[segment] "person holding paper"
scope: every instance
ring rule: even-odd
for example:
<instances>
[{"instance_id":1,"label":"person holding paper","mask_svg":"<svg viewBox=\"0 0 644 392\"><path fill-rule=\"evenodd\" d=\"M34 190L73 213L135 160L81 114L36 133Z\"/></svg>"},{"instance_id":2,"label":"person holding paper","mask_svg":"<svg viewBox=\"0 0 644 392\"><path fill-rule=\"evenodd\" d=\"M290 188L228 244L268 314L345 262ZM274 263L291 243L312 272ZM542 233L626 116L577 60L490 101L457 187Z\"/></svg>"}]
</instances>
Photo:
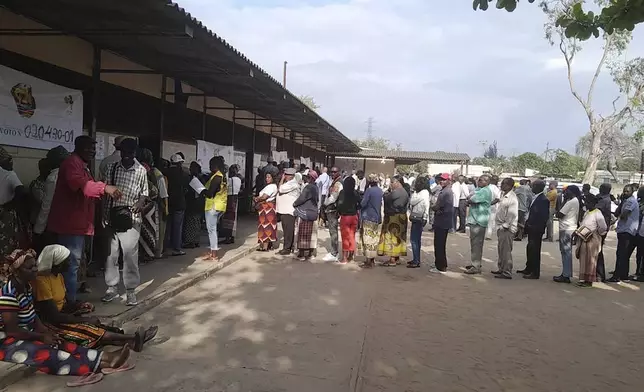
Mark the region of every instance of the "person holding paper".
<instances>
[{"instance_id":1,"label":"person holding paper","mask_svg":"<svg viewBox=\"0 0 644 392\"><path fill-rule=\"evenodd\" d=\"M208 178L201 178L202 168L197 162L193 161L190 165L189 170L192 178L186 194L186 211L184 219L183 234L183 248L198 248L200 244L201 223L204 217L204 210L205 206L204 198L201 194L201 190L206 189L202 186L196 190L191 185L196 185L195 180L200 184L208 180Z\"/></svg>"},{"instance_id":2,"label":"person holding paper","mask_svg":"<svg viewBox=\"0 0 644 392\"><path fill-rule=\"evenodd\" d=\"M217 226L221 217L226 210L228 194L228 185L226 177L222 174L225 170L224 158L220 156L215 156L209 162L211 174L210 179L206 182L205 187L200 193L205 196L205 217L210 245L210 251L204 255L204 260L219 261L217 253L219 249ZM198 181L195 176L191 182L191 186L197 191L199 184L195 184L197 188L193 186L194 179Z\"/></svg>"}]
</instances>

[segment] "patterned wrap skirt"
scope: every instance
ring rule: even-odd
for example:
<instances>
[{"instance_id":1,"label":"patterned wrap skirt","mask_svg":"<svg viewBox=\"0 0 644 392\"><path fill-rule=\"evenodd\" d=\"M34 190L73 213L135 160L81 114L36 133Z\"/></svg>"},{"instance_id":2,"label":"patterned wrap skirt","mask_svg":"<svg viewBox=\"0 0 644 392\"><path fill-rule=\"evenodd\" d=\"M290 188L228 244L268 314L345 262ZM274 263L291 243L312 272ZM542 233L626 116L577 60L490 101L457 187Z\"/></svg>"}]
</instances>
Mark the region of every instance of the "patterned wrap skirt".
<instances>
[{"instance_id":1,"label":"patterned wrap skirt","mask_svg":"<svg viewBox=\"0 0 644 392\"><path fill-rule=\"evenodd\" d=\"M586 242L579 240L579 244L576 252L580 263L579 281L590 282L595 282L597 278L596 275L597 260L602 246L602 240L600 235L595 231L592 236Z\"/></svg>"},{"instance_id":2,"label":"patterned wrap skirt","mask_svg":"<svg viewBox=\"0 0 644 392\"><path fill-rule=\"evenodd\" d=\"M299 222L297 226L297 248L300 250L313 250L317 248L318 226L318 221L309 221L298 218Z\"/></svg>"},{"instance_id":3,"label":"patterned wrap skirt","mask_svg":"<svg viewBox=\"0 0 644 392\"><path fill-rule=\"evenodd\" d=\"M376 257L378 253L378 246L380 241L381 231L381 225L378 223L367 221L362 221L361 225L360 234L360 241L359 243L362 254L366 257L371 259Z\"/></svg>"},{"instance_id":4,"label":"patterned wrap skirt","mask_svg":"<svg viewBox=\"0 0 644 392\"><path fill-rule=\"evenodd\" d=\"M152 259L155 255L155 251L159 238L159 218L157 206L155 202L153 206L145 215L142 216L142 222L139 240L140 248L142 250L143 256Z\"/></svg>"},{"instance_id":5,"label":"patterned wrap skirt","mask_svg":"<svg viewBox=\"0 0 644 392\"><path fill-rule=\"evenodd\" d=\"M233 237L236 235L237 221L238 199L238 195L229 195L227 199L227 203L226 210L222 216L220 222L218 223L219 235L221 237Z\"/></svg>"},{"instance_id":6,"label":"patterned wrap skirt","mask_svg":"<svg viewBox=\"0 0 644 392\"><path fill-rule=\"evenodd\" d=\"M71 324L62 324L56 325L45 323L45 326L51 331L59 336L66 341L74 343L87 348L95 348L101 346L101 341L107 331L101 327L83 323Z\"/></svg>"},{"instance_id":7,"label":"patterned wrap skirt","mask_svg":"<svg viewBox=\"0 0 644 392\"><path fill-rule=\"evenodd\" d=\"M400 214L389 215L385 215L382 227L380 239L378 247L378 255L380 256L399 257L407 255L407 231L408 219L406 213L398 213Z\"/></svg>"},{"instance_id":8,"label":"patterned wrap skirt","mask_svg":"<svg viewBox=\"0 0 644 392\"><path fill-rule=\"evenodd\" d=\"M201 224L204 215L203 211L196 213L191 211L186 213L184 218L183 231L183 244L197 244L200 242Z\"/></svg>"},{"instance_id":9,"label":"patterned wrap skirt","mask_svg":"<svg viewBox=\"0 0 644 392\"><path fill-rule=\"evenodd\" d=\"M275 202L271 201L272 202L262 202L258 207L258 243L273 242L277 242L277 216L275 208Z\"/></svg>"}]
</instances>

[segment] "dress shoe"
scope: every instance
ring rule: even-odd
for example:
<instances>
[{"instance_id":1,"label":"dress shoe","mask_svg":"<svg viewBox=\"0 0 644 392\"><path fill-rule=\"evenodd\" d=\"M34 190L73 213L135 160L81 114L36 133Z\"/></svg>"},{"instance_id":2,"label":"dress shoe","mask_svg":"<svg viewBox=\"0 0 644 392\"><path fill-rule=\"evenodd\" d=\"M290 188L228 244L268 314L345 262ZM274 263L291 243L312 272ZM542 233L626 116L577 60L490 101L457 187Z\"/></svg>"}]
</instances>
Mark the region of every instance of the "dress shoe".
<instances>
[{"instance_id":1,"label":"dress shoe","mask_svg":"<svg viewBox=\"0 0 644 392\"><path fill-rule=\"evenodd\" d=\"M495 275L494 277L498 279L502 279L511 280L512 278L512 276L504 275Z\"/></svg>"},{"instance_id":2,"label":"dress shoe","mask_svg":"<svg viewBox=\"0 0 644 392\"><path fill-rule=\"evenodd\" d=\"M497 275L497 276L502 274L502 272L497 270L498 271L491 271L491 274L496 275Z\"/></svg>"},{"instance_id":3,"label":"dress shoe","mask_svg":"<svg viewBox=\"0 0 644 392\"><path fill-rule=\"evenodd\" d=\"M527 274L522 277L525 279L536 280L540 279L538 278L540 277L533 274Z\"/></svg>"},{"instance_id":4,"label":"dress shoe","mask_svg":"<svg viewBox=\"0 0 644 392\"><path fill-rule=\"evenodd\" d=\"M559 283L566 283L570 284L571 282L569 278L568 277L560 276L555 276L554 278L553 276L553 281Z\"/></svg>"},{"instance_id":5,"label":"dress shoe","mask_svg":"<svg viewBox=\"0 0 644 392\"><path fill-rule=\"evenodd\" d=\"M518 270L516 271L517 273L527 275L531 273L526 269L522 269L524 270Z\"/></svg>"}]
</instances>

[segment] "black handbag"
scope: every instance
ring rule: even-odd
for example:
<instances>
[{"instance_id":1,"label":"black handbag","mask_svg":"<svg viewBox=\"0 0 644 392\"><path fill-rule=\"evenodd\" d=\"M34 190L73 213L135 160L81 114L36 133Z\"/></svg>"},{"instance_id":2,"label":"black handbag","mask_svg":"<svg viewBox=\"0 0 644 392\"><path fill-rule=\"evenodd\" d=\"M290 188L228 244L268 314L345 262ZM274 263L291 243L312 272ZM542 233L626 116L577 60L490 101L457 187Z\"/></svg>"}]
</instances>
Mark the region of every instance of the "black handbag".
<instances>
[{"instance_id":1,"label":"black handbag","mask_svg":"<svg viewBox=\"0 0 644 392\"><path fill-rule=\"evenodd\" d=\"M409 216L409 220L412 222L423 222L424 220L424 213L422 212L414 212L412 211Z\"/></svg>"},{"instance_id":2,"label":"black handbag","mask_svg":"<svg viewBox=\"0 0 644 392\"><path fill-rule=\"evenodd\" d=\"M112 206L109 212L109 226L113 229L118 233L125 232L132 229L133 225L132 212L130 207L126 206L113 206L114 202L112 198L111 202ZM111 182L114 186L115 182L115 178L116 164L112 167L111 176Z\"/></svg>"}]
</instances>

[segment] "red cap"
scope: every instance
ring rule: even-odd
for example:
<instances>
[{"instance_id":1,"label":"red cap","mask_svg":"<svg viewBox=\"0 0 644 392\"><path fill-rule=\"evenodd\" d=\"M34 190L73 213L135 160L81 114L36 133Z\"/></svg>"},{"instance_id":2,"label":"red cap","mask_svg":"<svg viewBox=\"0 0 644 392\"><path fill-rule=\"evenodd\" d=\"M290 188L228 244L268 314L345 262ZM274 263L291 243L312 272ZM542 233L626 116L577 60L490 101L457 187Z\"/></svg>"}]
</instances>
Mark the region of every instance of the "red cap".
<instances>
[{"instance_id":1,"label":"red cap","mask_svg":"<svg viewBox=\"0 0 644 392\"><path fill-rule=\"evenodd\" d=\"M439 174L438 178L444 180L450 180L451 176L449 173L441 173L443 174Z\"/></svg>"}]
</instances>

